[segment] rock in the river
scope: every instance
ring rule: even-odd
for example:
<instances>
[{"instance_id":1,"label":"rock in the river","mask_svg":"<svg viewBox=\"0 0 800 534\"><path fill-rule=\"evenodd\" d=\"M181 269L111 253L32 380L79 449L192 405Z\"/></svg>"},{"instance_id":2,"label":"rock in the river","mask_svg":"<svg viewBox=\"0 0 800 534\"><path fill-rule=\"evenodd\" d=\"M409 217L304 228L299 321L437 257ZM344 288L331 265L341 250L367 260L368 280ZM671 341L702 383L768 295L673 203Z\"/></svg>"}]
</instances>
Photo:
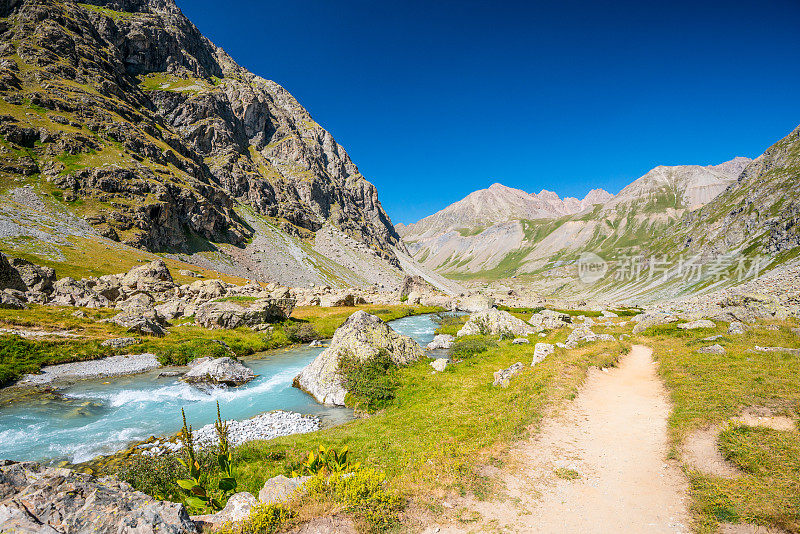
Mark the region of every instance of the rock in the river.
<instances>
[{"instance_id":1,"label":"rock in the river","mask_svg":"<svg viewBox=\"0 0 800 534\"><path fill-rule=\"evenodd\" d=\"M291 497L305 482L311 478L310 476L303 476L288 478L281 474L266 481L258 495L258 499L261 503L268 504L282 504L288 502Z\"/></svg>"},{"instance_id":2,"label":"rock in the river","mask_svg":"<svg viewBox=\"0 0 800 534\"><path fill-rule=\"evenodd\" d=\"M470 317L466 324L458 331L457 336L459 337L467 335L508 335L518 337L526 336L534 333L534 328L520 319L512 315L508 312L493 308L474 313Z\"/></svg>"},{"instance_id":3,"label":"rock in the river","mask_svg":"<svg viewBox=\"0 0 800 534\"><path fill-rule=\"evenodd\" d=\"M49 534L72 533L118 534L122 533L143 534L186 534L196 532L196 528L181 504L170 502L157 501L112 477L98 478L63 468L45 467L31 462L6 464L0 468L0 532L37 533Z\"/></svg>"},{"instance_id":4,"label":"rock in the river","mask_svg":"<svg viewBox=\"0 0 800 534\"><path fill-rule=\"evenodd\" d=\"M521 372L524 366L521 362L518 362L505 369L494 372L494 379L493 386L506 388L510 384L510 380L517 374Z\"/></svg>"},{"instance_id":5,"label":"rock in the river","mask_svg":"<svg viewBox=\"0 0 800 534\"><path fill-rule=\"evenodd\" d=\"M227 357L218 358L214 359L206 357L198 360L182 378L185 382L199 384L216 384L236 386L243 384L255 378L253 371L239 362L231 358Z\"/></svg>"},{"instance_id":6,"label":"rock in the river","mask_svg":"<svg viewBox=\"0 0 800 534\"><path fill-rule=\"evenodd\" d=\"M447 334L439 334L434 337L434 339L425 347L429 350L446 349L450 349L455 339L454 336Z\"/></svg>"},{"instance_id":7,"label":"rock in the river","mask_svg":"<svg viewBox=\"0 0 800 534\"><path fill-rule=\"evenodd\" d=\"M537 332L542 330L557 329L569 325L572 321L571 317L567 314L546 309L534 314L527 322L534 327Z\"/></svg>"},{"instance_id":8,"label":"rock in the river","mask_svg":"<svg viewBox=\"0 0 800 534\"><path fill-rule=\"evenodd\" d=\"M544 343L537 343L534 349L534 353L531 365L535 365L541 362L548 356L554 353L554 347L552 344Z\"/></svg>"},{"instance_id":9,"label":"rock in the river","mask_svg":"<svg viewBox=\"0 0 800 534\"><path fill-rule=\"evenodd\" d=\"M329 347L325 350L295 378L295 385L312 395L318 402L329 405L344 405L345 396L347 392L338 373L338 366L341 356L348 353L363 362L373 358L382 350L386 351L393 362L398 365L404 365L425 357L423 349L412 338L397 333L379 318L369 314L362 310L353 314L336 331Z\"/></svg>"},{"instance_id":10,"label":"rock in the river","mask_svg":"<svg viewBox=\"0 0 800 534\"><path fill-rule=\"evenodd\" d=\"M702 319L677 325L677 328L685 330L691 330L703 328L713 328L716 326L714 322L706 319Z\"/></svg>"},{"instance_id":11,"label":"rock in the river","mask_svg":"<svg viewBox=\"0 0 800 534\"><path fill-rule=\"evenodd\" d=\"M731 335L740 335L745 333L749 328L748 326L741 322L737 321L734 321L730 323L727 333Z\"/></svg>"},{"instance_id":12,"label":"rock in the river","mask_svg":"<svg viewBox=\"0 0 800 534\"><path fill-rule=\"evenodd\" d=\"M713 345L704 347L697 349L697 353L712 354L722 354L726 353L725 348L718 344Z\"/></svg>"},{"instance_id":13,"label":"rock in the river","mask_svg":"<svg viewBox=\"0 0 800 534\"><path fill-rule=\"evenodd\" d=\"M287 319L294 308L295 303L294 299L259 299L252 302L218 301L207 302L198 307L195 313L196 323L206 328L221 328L232 329L241 326L249 326L280 321Z\"/></svg>"},{"instance_id":14,"label":"rock in the river","mask_svg":"<svg viewBox=\"0 0 800 534\"><path fill-rule=\"evenodd\" d=\"M443 372L446 368L448 364L448 360L445 358L438 358L430 363L431 367L438 372Z\"/></svg>"}]
</instances>

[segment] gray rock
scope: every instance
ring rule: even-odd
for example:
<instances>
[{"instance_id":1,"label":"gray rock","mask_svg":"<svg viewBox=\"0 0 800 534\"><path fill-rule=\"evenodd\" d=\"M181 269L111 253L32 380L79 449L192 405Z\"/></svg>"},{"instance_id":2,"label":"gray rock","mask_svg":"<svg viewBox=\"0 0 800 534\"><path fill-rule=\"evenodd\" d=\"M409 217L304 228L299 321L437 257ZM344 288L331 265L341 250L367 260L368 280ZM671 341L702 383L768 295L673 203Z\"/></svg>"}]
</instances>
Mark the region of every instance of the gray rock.
<instances>
[{"instance_id":1,"label":"gray rock","mask_svg":"<svg viewBox=\"0 0 800 534\"><path fill-rule=\"evenodd\" d=\"M557 329L567 326L572 323L571 317L567 314L546 309L532 315L528 322L531 325L538 331L543 330Z\"/></svg>"},{"instance_id":2,"label":"gray rock","mask_svg":"<svg viewBox=\"0 0 800 534\"><path fill-rule=\"evenodd\" d=\"M534 328L520 319L505 311L499 310L495 308L491 308L486 310L473 313L465 325L457 332L457 337L461 337L467 335L507 335L519 337L526 336L534 333Z\"/></svg>"},{"instance_id":3,"label":"gray rock","mask_svg":"<svg viewBox=\"0 0 800 534\"><path fill-rule=\"evenodd\" d=\"M709 354L723 354L727 351L722 346L718 344L714 344L714 345L703 347L697 350L698 353Z\"/></svg>"},{"instance_id":4,"label":"gray rock","mask_svg":"<svg viewBox=\"0 0 800 534\"><path fill-rule=\"evenodd\" d=\"M53 289L53 284L55 281L55 270L51 268L37 265L22 259L11 259L10 264L17 272L27 290L45 293L50 293Z\"/></svg>"},{"instance_id":5,"label":"gray rock","mask_svg":"<svg viewBox=\"0 0 800 534\"><path fill-rule=\"evenodd\" d=\"M603 310L601 313L603 317L608 318L617 318L618 316L619 315L615 313L607 310Z\"/></svg>"},{"instance_id":6,"label":"gray rock","mask_svg":"<svg viewBox=\"0 0 800 534\"><path fill-rule=\"evenodd\" d=\"M720 339L725 336L721 335L715 335L707 337L702 339L702 341L708 342L712 342L716 341Z\"/></svg>"},{"instance_id":7,"label":"gray rock","mask_svg":"<svg viewBox=\"0 0 800 534\"><path fill-rule=\"evenodd\" d=\"M151 335L157 337L163 337L167 333L159 322L152 316L151 317L133 312L124 312L112 318L112 322L122 327L127 329L127 332L143 335Z\"/></svg>"},{"instance_id":8,"label":"gray rock","mask_svg":"<svg viewBox=\"0 0 800 534\"><path fill-rule=\"evenodd\" d=\"M220 511L214 514L209 514L196 516L192 516L192 520L203 525L205 531L206 525L217 528L226 523L232 523L244 520L249 516L254 506L258 505L258 501L250 492L240 492L234 494L229 497L224 508Z\"/></svg>"},{"instance_id":9,"label":"gray rock","mask_svg":"<svg viewBox=\"0 0 800 534\"><path fill-rule=\"evenodd\" d=\"M136 338L130 337L124 337L122 338L115 338L106 340L101 343L101 346L106 346L116 348L122 348L130 346L138 343L139 342Z\"/></svg>"},{"instance_id":10,"label":"gray rock","mask_svg":"<svg viewBox=\"0 0 800 534\"><path fill-rule=\"evenodd\" d=\"M14 289L20 291L26 291L27 287L21 277L19 272L12 266L8 258L4 254L0 253L0 289Z\"/></svg>"},{"instance_id":11,"label":"gray rock","mask_svg":"<svg viewBox=\"0 0 800 534\"><path fill-rule=\"evenodd\" d=\"M159 258L147 264L136 267L132 269L122 276L121 283L123 287L132 290L161 292L175 287L171 274L164 261Z\"/></svg>"},{"instance_id":12,"label":"gray rock","mask_svg":"<svg viewBox=\"0 0 800 534\"><path fill-rule=\"evenodd\" d=\"M188 372L183 375L182 380L189 383L198 384L226 385L237 386L246 383L256 377L253 371L241 363L229 357L223 357L214 359L206 357L195 361L194 364Z\"/></svg>"},{"instance_id":13,"label":"gray rock","mask_svg":"<svg viewBox=\"0 0 800 534\"><path fill-rule=\"evenodd\" d=\"M259 299L253 302L216 301L208 302L198 307L195 313L195 319L198 325L208 328L219 328L232 329L241 326L248 326L281 321L286 319L290 316L295 304L294 299Z\"/></svg>"},{"instance_id":14,"label":"gray rock","mask_svg":"<svg viewBox=\"0 0 800 534\"><path fill-rule=\"evenodd\" d=\"M484 295L472 295L458 300L456 307L457 310L471 313L486 311L494 306L494 299Z\"/></svg>"},{"instance_id":15,"label":"gray rock","mask_svg":"<svg viewBox=\"0 0 800 534\"><path fill-rule=\"evenodd\" d=\"M450 349L455 339L454 336L447 334L439 334L434 337L434 339L426 346L427 350Z\"/></svg>"},{"instance_id":16,"label":"gray rock","mask_svg":"<svg viewBox=\"0 0 800 534\"><path fill-rule=\"evenodd\" d=\"M712 328L717 327L713 321L702 319L677 325L677 328L685 330L691 330L703 328Z\"/></svg>"},{"instance_id":17,"label":"gray rock","mask_svg":"<svg viewBox=\"0 0 800 534\"><path fill-rule=\"evenodd\" d=\"M9 290L7 289L0 292L0 309L22 309L26 308L26 304L18 297Z\"/></svg>"},{"instance_id":18,"label":"gray rock","mask_svg":"<svg viewBox=\"0 0 800 534\"><path fill-rule=\"evenodd\" d=\"M310 476L303 476L288 478L281 474L266 481L258 495L258 499L261 503L268 504L282 504L288 502L293 494L302 487L305 482L311 478Z\"/></svg>"},{"instance_id":19,"label":"gray rock","mask_svg":"<svg viewBox=\"0 0 800 534\"><path fill-rule=\"evenodd\" d=\"M364 362L374 357L384 349L395 364L402 366L425 357L423 349L411 338L397 333L379 318L369 314L362 310L353 314L336 331L329 347L325 350L295 378L294 384L314 397L318 402L328 405L344 405L344 399L347 392L338 373L339 359L345 354L349 354Z\"/></svg>"},{"instance_id":20,"label":"gray rock","mask_svg":"<svg viewBox=\"0 0 800 534\"><path fill-rule=\"evenodd\" d=\"M521 372L524 367L523 363L517 362L509 367L495 372L494 377L493 386L507 388L512 378Z\"/></svg>"},{"instance_id":21,"label":"gray rock","mask_svg":"<svg viewBox=\"0 0 800 534\"><path fill-rule=\"evenodd\" d=\"M46 467L31 462L6 464L0 468L0 532L77 533L117 534L121 533L142 534L184 534L196 532L196 528L181 504L169 502L157 501L112 477L97 478L62 468Z\"/></svg>"},{"instance_id":22,"label":"gray rock","mask_svg":"<svg viewBox=\"0 0 800 534\"><path fill-rule=\"evenodd\" d=\"M541 362L548 356L554 353L554 347L552 344L544 343L536 343L534 350L534 353L531 365L535 365Z\"/></svg>"},{"instance_id":23,"label":"gray rock","mask_svg":"<svg viewBox=\"0 0 800 534\"><path fill-rule=\"evenodd\" d=\"M615 341L615 339L613 335L605 333L602 333L597 335L598 340L603 341Z\"/></svg>"},{"instance_id":24,"label":"gray rock","mask_svg":"<svg viewBox=\"0 0 800 534\"><path fill-rule=\"evenodd\" d=\"M438 372L443 372L446 368L448 364L448 360L445 358L439 358L429 363L434 370Z\"/></svg>"},{"instance_id":25,"label":"gray rock","mask_svg":"<svg viewBox=\"0 0 800 534\"><path fill-rule=\"evenodd\" d=\"M730 335L740 335L745 333L749 328L748 326L741 322L737 321L734 321L730 323L727 333Z\"/></svg>"},{"instance_id":26,"label":"gray rock","mask_svg":"<svg viewBox=\"0 0 800 534\"><path fill-rule=\"evenodd\" d=\"M531 342L526 338L516 338L512 340L512 344L518 345L523 344L528 344Z\"/></svg>"},{"instance_id":27,"label":"gray rock","mask_svg":"<svg viewBox=\"0 0 800 534\"><path fill-rule=\"evenodd\" d=\"M657 313L651 313L641 314L632 319L637 323L633 329L633 334L638 334L651 327L675 322L679 319L669 314L655 312Z\"/></svg>"},{"instance_id":28,"label":"gray rock","mask_svg":"<svg viewBox=\"0 0 800 534\"><path fill-rule=\"evenodd\" d=\"M571 348L575 348L582 343L589 342L593 342L598 340L598 337L590 328L582 326L574 329L567 338L566 345Z\"/></svg>"},{"instance_id":29,"label":"gray rock","mask_svg":"<svg viewBox=\"0 0 800 534\"><path fill-rule=\"evenodd\" d=\"M783 352L795 354L800 354L800 349L795 348L775 347L764 347L756 345L753 350L761 352Z\"/></svg>"}]
</instances>

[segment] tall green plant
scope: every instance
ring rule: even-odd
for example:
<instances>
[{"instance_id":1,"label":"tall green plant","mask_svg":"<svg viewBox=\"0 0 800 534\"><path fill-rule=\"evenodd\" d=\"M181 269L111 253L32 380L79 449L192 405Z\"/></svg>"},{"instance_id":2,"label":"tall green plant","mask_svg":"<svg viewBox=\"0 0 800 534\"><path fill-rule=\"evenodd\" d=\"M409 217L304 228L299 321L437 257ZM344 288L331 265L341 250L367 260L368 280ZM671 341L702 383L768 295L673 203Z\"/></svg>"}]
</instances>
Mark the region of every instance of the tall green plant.
<instances>
[{"instance_id":1,"label":"tall green plant","mask_svg":"<svg viewBox=\"0 0 800 534\"><path fill-rule=\"evenodd\" d=\"M222 500L212 495L208 485L208 474L202 472L196 454L192 428L187 422L184 410L181 409L183 426L179 436L184 446L184 458L178 460L189 471L189 478L175 480L183 492L186 505L194 509L202 511L210 510L215 512L223 508ZM219 442L217 462L222 475L217 484L219 494L225 501L230 494L234 493L237 487L234 464L228 436L228 424L222 420L219 405L217 401L217 419L215 423L215 428Z\"/></svg>"}]
</instances>

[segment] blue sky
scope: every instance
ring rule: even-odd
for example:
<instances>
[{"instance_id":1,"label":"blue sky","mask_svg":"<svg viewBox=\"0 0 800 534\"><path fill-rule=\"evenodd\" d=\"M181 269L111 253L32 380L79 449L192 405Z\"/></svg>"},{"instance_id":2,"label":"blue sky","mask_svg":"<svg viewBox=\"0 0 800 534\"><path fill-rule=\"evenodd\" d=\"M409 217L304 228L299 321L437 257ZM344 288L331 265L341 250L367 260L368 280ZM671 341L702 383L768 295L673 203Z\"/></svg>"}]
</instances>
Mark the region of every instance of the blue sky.
<instances>
[{"instance_id":1,"label":"blue sky","mask_svg":"<svg viewBox=\"0 0 800 534\"><path fill-rule=\"evenodd\" d=\"M800 0L627 2L557 0L550 2L417 1L207 0L176 0L185 13L210 38L245 67L286 87L346 149L365 176L377 186L382 203L394 222L413 222L495 181L532 192L547 188L565 196L582 196L595 186L614 193L657 164L715 164L739 155L754 157L800 123Z\"/></svg>"}]
</instances>

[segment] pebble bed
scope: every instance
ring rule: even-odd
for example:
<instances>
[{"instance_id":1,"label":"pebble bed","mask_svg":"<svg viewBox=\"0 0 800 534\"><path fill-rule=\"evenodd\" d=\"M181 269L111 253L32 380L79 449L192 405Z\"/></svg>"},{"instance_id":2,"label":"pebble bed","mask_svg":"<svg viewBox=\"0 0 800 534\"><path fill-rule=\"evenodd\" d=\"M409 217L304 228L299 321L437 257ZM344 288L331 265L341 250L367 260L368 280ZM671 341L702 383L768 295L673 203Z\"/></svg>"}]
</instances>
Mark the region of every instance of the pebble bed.
<instances>
[{"instance_id":1,"label":"pebble bed","mask_svg":"<svg viewBox=\"0 0 800 534\"><path fill-rule=\"evenodd\" d=\"M241 421L232 420L228 421L228 435L231 445L236 446L248 441L259 440L267 440L282 436L312 432L320 428L321 422L318 417L279 410L258 415L252 418ZM138 446L144 456L154 457L169 452L178 452L182 447L181 442L158 441L147 443ZM200 448L209 448L217 445L218 441L214 424L208 424L193 432L195 444Z\"/></svg>"},{"instance_id":2,"label":"pebble bed","mask_svg":"<svg viewBox=\"0 0 800 534\"><path fill-rule=\"evenodd\" d=\"M83 379L107 377L138 373L161 367L155 355L150 353L113 356L94 360L54 365L44 367L41 374L26 374L19 383L26 385L37 385L48 384L60 379Z\"/></svg>"}]
</instances>

